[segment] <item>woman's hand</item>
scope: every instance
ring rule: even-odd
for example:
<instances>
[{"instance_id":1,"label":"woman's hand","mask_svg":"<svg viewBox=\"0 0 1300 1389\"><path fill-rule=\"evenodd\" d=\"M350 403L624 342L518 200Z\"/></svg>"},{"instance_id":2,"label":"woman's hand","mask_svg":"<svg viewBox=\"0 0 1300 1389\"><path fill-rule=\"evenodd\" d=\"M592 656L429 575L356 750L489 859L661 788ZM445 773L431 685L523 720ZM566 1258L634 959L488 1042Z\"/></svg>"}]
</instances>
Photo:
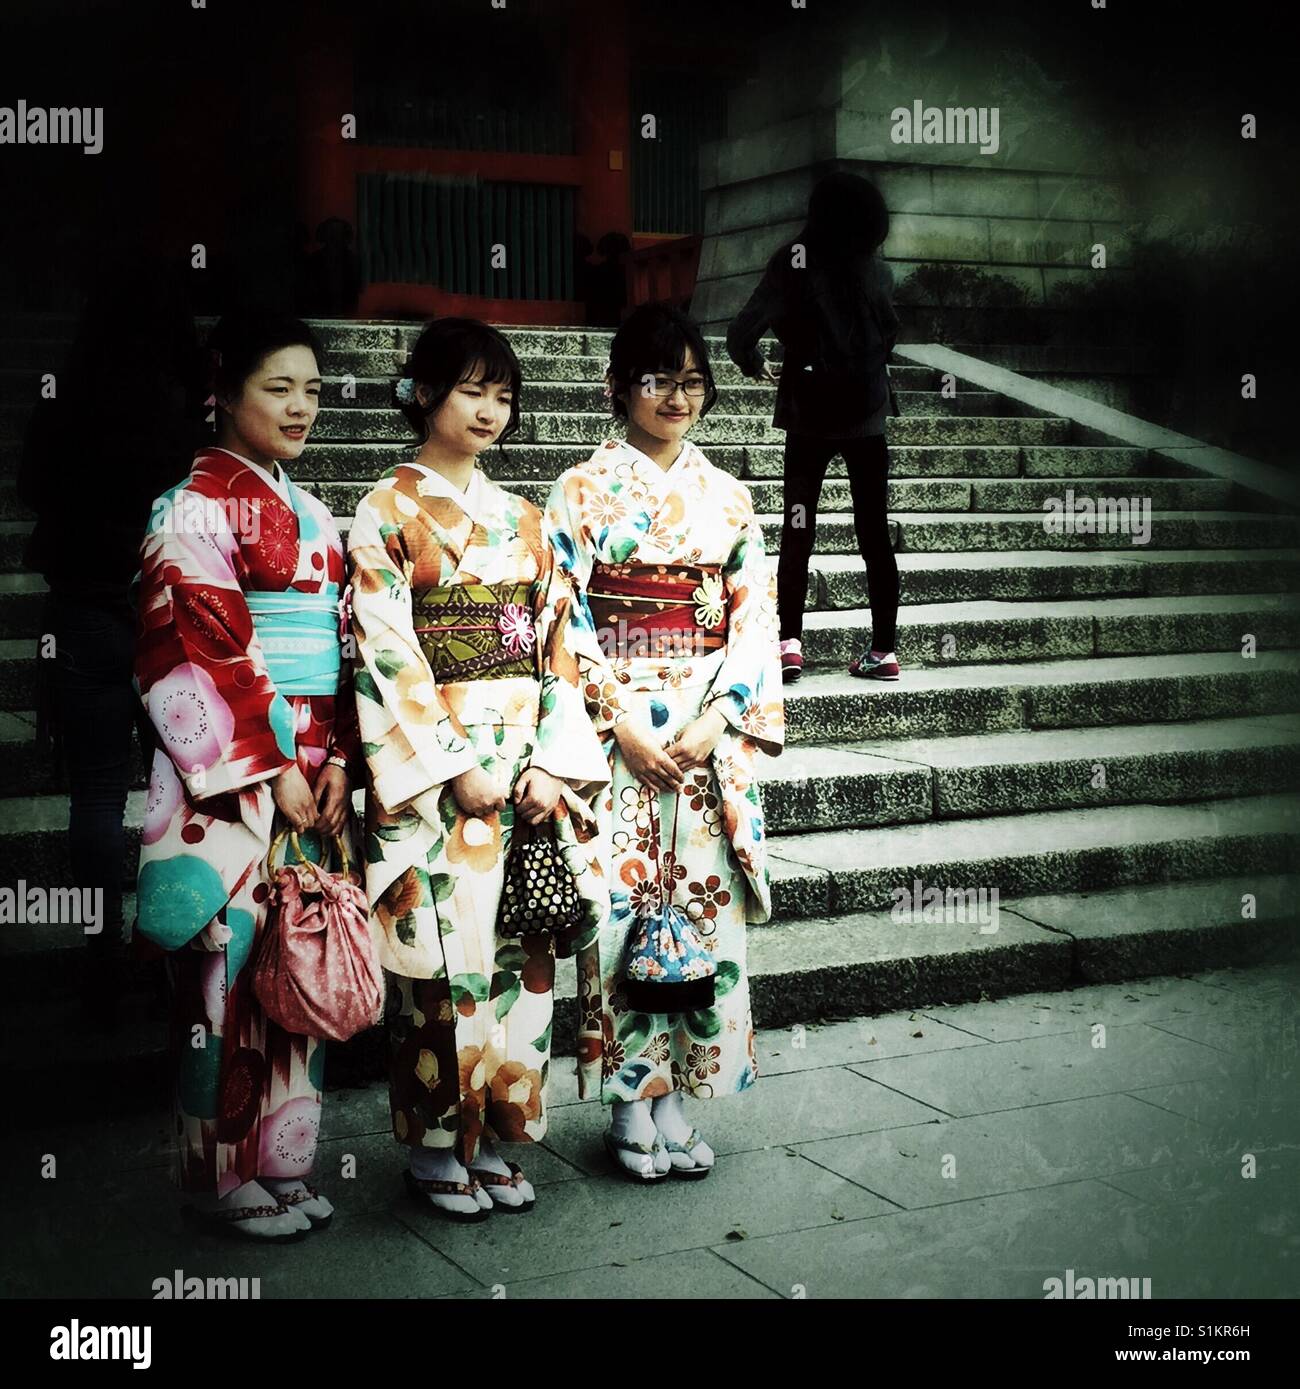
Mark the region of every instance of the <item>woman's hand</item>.
<instances>
[{"instance_id":1,"label":"woman's hand","mask_svg":"<svg viewBox=\"0 0 1300 1389\"><path fill-rule=\"evenodd\" d=\"M528 767L521 775L514 788L514 798L517 812L531 825L535 825L550 817L558 803L562 793L563 783L553 775L537 767Z\"/></svg>"},{"instance_id":2,"label":"woman's hand","mask_svg":"<svg viewBox=\"0 0 1300 1389\"><path fill-rule=\"evenodd\" d=\"M500 811L506 803L506 798L497 780L479 765L451 779L450 784L457 803L468 817L481 818Z\"/></svg>"},{"instance_id":3,"label":"woman's hand","mask_svg":"<svg viewBox=\"0 0 1300 1389\"><path fill-rule=\"evenodd\" d=\"M780 382L781 365L765 361L759 373L759 379L774 385Z\"/></svg>"},{"instance_id":4,"label":"woman's hand","mask_svg":"<svg viewBox=\"0 0 1300 1389\"><path fill-rule=\"evenodd\" d=\"M335 764L326 763L320 768L313 788L318 812L314 828L321 833L334 837L341 835L346 822L349 799L346 772Z\"/></svg>"},{"instance_id":5,"label":"woman's hand","mask_svg":"<svg viewBox=\"0 0 1300 1389\"><path fill-rule=\"evenodd\" d=\"M666 749L667 755L673 758L678 767L685 771L704 765L708 760L727 725L727 721L716 702L705 711L681 729L676 740Z\"/></svg>"},{"instance_id":6,"label":"woman's hand","mask_svg":"<svg viewBox=\"0 0 1300 1389\"><path fill-rule=\"evenodd\" d=\"M307 782L296 762L272 779L271 786L274 802L284 817L289 827L297 833L303 833L317 825L318 809Z\"/></svg>"},{"instance_id":7,"label":"woman's hand","mask_svg":"<svg viewBox=\"0 0 1300 1389\"><path fill-rule=\"evenodd\" d=\"M679 765L661 745L629 719L625 719L614 728L614 735L629 770L635 780L659 791L679 791L685 786Z\"/></svg>"}]
</instances>

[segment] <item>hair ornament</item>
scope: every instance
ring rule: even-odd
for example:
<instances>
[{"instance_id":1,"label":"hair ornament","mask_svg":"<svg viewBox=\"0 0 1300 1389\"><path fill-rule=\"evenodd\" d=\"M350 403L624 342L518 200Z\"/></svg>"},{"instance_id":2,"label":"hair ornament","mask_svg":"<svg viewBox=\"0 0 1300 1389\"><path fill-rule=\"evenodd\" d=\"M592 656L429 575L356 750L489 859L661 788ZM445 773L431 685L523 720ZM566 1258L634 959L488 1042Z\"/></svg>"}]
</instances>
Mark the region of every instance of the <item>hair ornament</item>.
<instances>
[{"instance_id":1,"label":"hair ornament","mask_svg":"<svg viewBox=\"0 0 1300 1389\"><path fill-rule=\"evenodd\" d=\"M416 404L416 396L415 381L409 377L401 377L397 383L395 393L397 401L402 404Z\"/></svg>"}]
</instances>

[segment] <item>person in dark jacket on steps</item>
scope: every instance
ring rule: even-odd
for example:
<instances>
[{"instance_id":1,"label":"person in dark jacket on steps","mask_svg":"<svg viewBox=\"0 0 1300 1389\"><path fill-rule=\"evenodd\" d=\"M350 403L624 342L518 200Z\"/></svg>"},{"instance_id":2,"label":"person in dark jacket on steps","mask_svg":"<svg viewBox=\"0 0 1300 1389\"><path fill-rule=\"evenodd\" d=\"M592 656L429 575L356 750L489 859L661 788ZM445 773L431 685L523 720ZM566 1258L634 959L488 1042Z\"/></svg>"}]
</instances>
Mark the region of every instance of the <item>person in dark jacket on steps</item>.
<instances>
[{"instance_id":1,"label":"person in dark jacket on steps","mask_svg":"<svg viewBox=\"0 0 1300 1389\"><path fill-rule=\"evenodd\" d=\"M197 336L182 270L141 251L110 258L87 299L67 363L54 375L54 394L37 402L24 441L17 492L37 518L23 559L49 586L37 650L37 746L53 763L65 762L70 800L68 842L72 881L77 888L103 891L100 932L87 935L91 967L83 975L82 1012L95 1025L113 1022L124 967L122 881L127 845L123 821L130 780L133 727L147 737L132 680L134 616L129 593L153 499L181 478L203 433L202 382Z\"/></svg>"},{"instance_id":2,"label":"person in dark jacket on steps","mask_svg":"<svg viewBox=\"0 0 1300 1389\"><path fill-rule=\"evenodd\" d=\"M870 647L849 664L850 674L881 680L897 680L900 671L894 651L899 583L887 516L888 456L884 431L887 414L898 413L886 366L900 324L891 302L892 274L877 254L888 233L889 216L882 196L871 182L851 173L837 171L822 178L811 193L806 224L797 237L772 254L760 283L730 326L727 337L728 354L746 376L778 384L773 426L785 431L783 527L778 568L778 605L783 680L798 680L802 668L801 642L808 568L814 544L817 508L827 467L837 453L844 458L848 472L857 541L867 569L872 626ZM769 326L785 348L780 368L767 363L757 344Z\"/></svg>"}]
</instances>

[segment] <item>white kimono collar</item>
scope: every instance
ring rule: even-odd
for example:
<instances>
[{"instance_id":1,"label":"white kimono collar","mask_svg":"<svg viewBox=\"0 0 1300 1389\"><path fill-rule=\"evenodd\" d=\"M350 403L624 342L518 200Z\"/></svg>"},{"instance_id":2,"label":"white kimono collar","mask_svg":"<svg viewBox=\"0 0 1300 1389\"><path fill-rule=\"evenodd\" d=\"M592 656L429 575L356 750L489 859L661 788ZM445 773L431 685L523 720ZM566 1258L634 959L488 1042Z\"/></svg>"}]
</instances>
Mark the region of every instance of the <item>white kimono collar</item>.
<instances>
[{"instance_id":1,"label":"white kimono collar","mask_svg":"<svg viewBox=\"0 0 1300 1389\"><path fill-rule=\"evenodd\" d=\"M475 466L465 491L456 488L444 475L433 469L417 462L409 462L402 465L423 474L424 479L417 486L417 491L420 496L437 495L454 501L477 523L488 509L491 501L485 475Z\"/></svg>"},{"instance_id":2,"label":"white kimono collar","mask_svg":"<svg viewBox=\"0 0 1300 1389\"><path fill-rule=\"evenodd\" d=\"M658 483L678 482L695 447L689 440L683 440L681 451L667 470L662 467L642 451L624 440L618 441L621 447L626 450L634 467L641 473Z\"/></svg>"}]
</instances>

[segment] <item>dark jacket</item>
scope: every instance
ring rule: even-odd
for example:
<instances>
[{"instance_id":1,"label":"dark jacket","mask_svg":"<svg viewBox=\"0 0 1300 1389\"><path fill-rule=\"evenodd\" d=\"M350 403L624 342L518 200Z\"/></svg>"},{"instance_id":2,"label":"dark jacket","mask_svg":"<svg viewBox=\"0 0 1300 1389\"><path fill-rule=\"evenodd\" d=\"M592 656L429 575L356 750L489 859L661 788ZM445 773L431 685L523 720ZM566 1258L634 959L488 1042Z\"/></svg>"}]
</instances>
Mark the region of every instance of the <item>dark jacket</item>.
<instances>
[{"instance_id":1,"label":"dark jacket","mask_svg":"<svg viewBox=\"0 0 1300 1389\"><path fill-rule=\"evenodd\" d=\"M850 276L847 290L842 277L837 285L813 268L789 269L788 248L783 248L770 262L758 285L726 333L728 354L746 376L758 377L765 359L757 344L769 327L785 349L772 424L780 430L819 437L861 437L882 432L885 413L898 413L890 390L886 362L897 338L899 322L890 298L894 280L887 263L874 256L864 259ZM800 391L796 374L808 368L847 377L853 384L847 419L829 429Z\"/></svg>"},{"instance_id":2,"label":"dark jacket","mask_svg":"<svg viewBox=\"0 0 1300 1389\"><path fill-rule=\"evenodd\" d=\"M203 433L201 409L171 366L125 350L119 357L98 363L96 372L69 369L59 376L57 398L37 402L24 441L17 488L21 501L36 513L36 523L25 548L24 565L42 574L52 589L74 593L81 601L112 608L124 608L154 499L185 477Z\"/></svg>"}]
</instances>

